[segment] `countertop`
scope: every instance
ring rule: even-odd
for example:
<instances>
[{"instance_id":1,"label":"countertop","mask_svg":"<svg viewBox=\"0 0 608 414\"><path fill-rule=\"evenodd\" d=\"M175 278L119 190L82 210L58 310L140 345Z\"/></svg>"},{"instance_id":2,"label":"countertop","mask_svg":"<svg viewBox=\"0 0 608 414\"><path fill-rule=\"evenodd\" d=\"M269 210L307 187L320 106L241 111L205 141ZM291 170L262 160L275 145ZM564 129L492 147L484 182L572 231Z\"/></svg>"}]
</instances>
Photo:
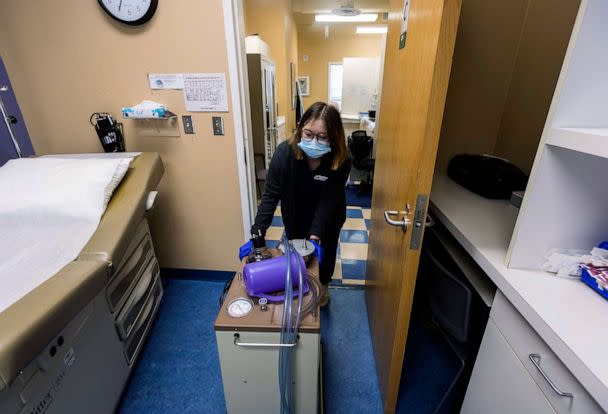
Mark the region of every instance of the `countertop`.
<instances>
[{"instance_id":1,"label":"countertop","mask_svg":"<svg viewBox=\"0 0 608 414\"><path fill-rule=\"evenodd\" d=\"M608 342L608 331L605 326L608 313L608 302L577 279L561 278L543 271L509 269L505 264L507 251L519 210L510 205L509 201L485 199L465 189L443 175L435 175L433 182L430 211L436 219L440 220L554 352L603 409L608 411L608 358L605 353Z\"/></svg>"}]
</instances>

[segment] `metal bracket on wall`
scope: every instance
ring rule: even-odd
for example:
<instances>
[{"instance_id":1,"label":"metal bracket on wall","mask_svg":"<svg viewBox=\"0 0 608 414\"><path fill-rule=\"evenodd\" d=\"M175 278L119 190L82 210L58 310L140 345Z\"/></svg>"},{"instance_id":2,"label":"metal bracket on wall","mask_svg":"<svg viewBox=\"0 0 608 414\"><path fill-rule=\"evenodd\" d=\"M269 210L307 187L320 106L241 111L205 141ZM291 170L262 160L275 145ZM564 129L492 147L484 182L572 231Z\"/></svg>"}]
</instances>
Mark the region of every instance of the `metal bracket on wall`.
<instances>
[{"instance_id":1,"label":"metal bracket on wall","mask_svg":"<svg viewBox=\"0 0 608 414\"><path fill-rule=\"evenodd\" d=\"M22 159L22 152L14 132L12 125L16 123L17 121L16 117L8 115L5 107L1 97L0 98L0 115L3 119L13 144L15 150L18 157ZM3 85L0 91L4 92L8 91L8 87Z\"/></svg>"},{"instance_id":2,"label":"metal bracket on wall","mask_svg":"<svg viewBox=\"0 0 608 414\"><path fill-rule=\"evenodd\" d=\"M410 249L415 250L420 250L423 232L425 226L426 210L428 198L428 195L424 194L418 194L417 196L413 222L412 229L412 234L410 242Z\"/></svg>"}]
</instances>

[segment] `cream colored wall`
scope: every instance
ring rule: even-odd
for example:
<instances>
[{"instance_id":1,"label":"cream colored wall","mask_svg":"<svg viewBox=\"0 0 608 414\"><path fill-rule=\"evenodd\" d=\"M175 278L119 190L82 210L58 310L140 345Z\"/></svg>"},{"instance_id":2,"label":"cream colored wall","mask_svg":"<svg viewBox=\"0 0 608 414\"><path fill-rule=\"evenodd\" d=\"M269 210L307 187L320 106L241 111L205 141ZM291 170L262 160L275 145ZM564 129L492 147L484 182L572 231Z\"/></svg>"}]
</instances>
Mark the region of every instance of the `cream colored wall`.
<instances>
[{"instance_id":1,"label":"cream colored wall","mask_svg":"<svg viewBox=\"0 0 608 414\"><path fill-rule=\"evenodd\" d=\"M529 174L540 138L580 0L566 0L558 3L547 0L514 0L507 2L489 2L482 0L470 0L463 2L459 25L436 165L438 170L444 172L452 156L458 153L488 153L507 158Z\"/></svg>"},{"instance_id":2,"label":"cream colored wall","mask_svg":"<svg viewBox=\"0 0 608 414\"><path fill-rule=\"evenodd\" d=\"M101 147L88 119L92 112L108 111L118 116L121 107L135 104L144 99L151 99L165 104L178 115L186 114L182 91L150 91L146 73L221 72L228 73L221 0L174 0L160 3L155 17L143 27L133 28L118 24L105 15L95 1L59 0L48 2L17 0L4 0L0 17L0 53L7 67L37 153L101 152ZM156 151L161 155L166 171L159 188L160 194L151 221L156 250L162 267L223 270L231 270L237 266L236 250L242 242L242 220L232 113L223 113L226 134L222 137L212 136L211 113L192 113L196 134L177 137L138 137L135 120L123 120L128 151Z\"/></svg>"},{"instance_id":3,"label":"cream colored wall","mask_svg":"<svg viewBox=\"0 0 608 414\"><path fill-rule=\"evenodd\" d=\"M290 132L294 125L295 116L291 103L291 84L290 63L294 62L297 77L297 59L298 49L295 23L293 13L291 0L244 0L245 30L246 35L257 33L269 46L271 58L275 61L276 81L276 88L278 108L278 115L286 117L286 131Z\"/></svg>"},{"instance_id":4,"label":"cream colored wall","mask_svg":"<svg viewBox=\"0 0 608 414\"><path fill-rule=\"evenodd\" d=\"M523 29L517 58L512 75L509 93L506 100L496 144L495 154L510 160L528 173L532 166L557 81L576 15L580 4L580 0L564 0L557 3L551 0L535 0L530 2L525 25Z\"/></svg>"},{"instance_id":5,"label":"cream colored wall","mask_svg":"<svg viewBox=\"0 0 608 414\"><path fill-rule=\"evenodd\" d=\"M298 31L299 76L310 76L310 96L303 98L305 108L317 101L327 102L328 98L328 63L333 62L341 62L344 57L381 57L382 35L360 35L354 34L354 27L352 34L333 34L326 40L323 32ZM304 54L309 56L308 62L303 61Z\"/></svg>"},{"instance_id":6,"label":"cream colored wall","mask_svg":"<svg viewBox=\"0 0 608 414\"><path fill-rule=\"evenodd\" d=\"M439 170L444 171L451 157L458 153L493 153L506 98L508 94L511 75L517 56L517 47L524 19L528 0L514 0L506 2L489 2L485 0L468 0L463 1L444 113L441 136L438 151L436 165Z\"/></svg>"}]
</instances>

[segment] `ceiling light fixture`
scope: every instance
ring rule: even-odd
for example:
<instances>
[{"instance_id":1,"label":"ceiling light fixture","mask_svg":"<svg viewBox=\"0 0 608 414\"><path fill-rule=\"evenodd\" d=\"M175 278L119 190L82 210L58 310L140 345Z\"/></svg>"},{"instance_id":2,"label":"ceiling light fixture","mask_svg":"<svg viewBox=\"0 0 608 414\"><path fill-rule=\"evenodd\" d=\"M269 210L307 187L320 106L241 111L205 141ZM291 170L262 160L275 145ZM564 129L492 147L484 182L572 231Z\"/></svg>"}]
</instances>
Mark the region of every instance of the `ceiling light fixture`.
<instances>
[{"instance_id":1,"label":"ceiling light fixture","mask_svg":"<svg viewBox=\"0 0 608 414\"><path fill-rule=\"evenodd\" d=\"M378 15L374 13L375 14L361 14L353 16L341 16L329 14L315 14L315 22L322 22L326 23L331 22L335 23L338 22L373 22L377 20Z\"/></svg>"},{"instance_id":2,"label":"ceiling light fixture","mask_svg":"<svg viewBox=\"0 0 608 414\"><path fill-rule=\"evenodd\" d=\"M356 31L357 34L382 34L387 33L387 26L357 26Z\"/></svg>"}]
</instances>

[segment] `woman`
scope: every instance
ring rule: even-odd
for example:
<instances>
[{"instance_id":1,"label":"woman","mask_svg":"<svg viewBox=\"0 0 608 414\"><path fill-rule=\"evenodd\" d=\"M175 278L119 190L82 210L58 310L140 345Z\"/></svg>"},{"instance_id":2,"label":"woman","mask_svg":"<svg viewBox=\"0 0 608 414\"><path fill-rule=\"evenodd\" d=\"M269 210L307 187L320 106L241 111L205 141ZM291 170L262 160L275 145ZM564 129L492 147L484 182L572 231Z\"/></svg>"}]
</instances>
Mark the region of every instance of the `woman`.
<instances>
[{"instance_id":1,"label":"woman","mask_svg":"<svg viewBox=\"0 0 608 414\"><path fill-rule=\"evenodd\" d=\"M281 211L286 233L289 239L307 238L322 247L323 254L319 255L319 274L322 287L320 298L321 307L325 305L329 299L327 286L333 275L340 232L346 218L345 184L350 171L351 165L340 115L336 108L322 102L317 102L307 109L303 116L294 135L288 140L278 146L272 158L266 178L264 191L255 221L251 230L252 234L265 233L271 223L277 204L281 201Z\"/></svg>"}]
</instances>

